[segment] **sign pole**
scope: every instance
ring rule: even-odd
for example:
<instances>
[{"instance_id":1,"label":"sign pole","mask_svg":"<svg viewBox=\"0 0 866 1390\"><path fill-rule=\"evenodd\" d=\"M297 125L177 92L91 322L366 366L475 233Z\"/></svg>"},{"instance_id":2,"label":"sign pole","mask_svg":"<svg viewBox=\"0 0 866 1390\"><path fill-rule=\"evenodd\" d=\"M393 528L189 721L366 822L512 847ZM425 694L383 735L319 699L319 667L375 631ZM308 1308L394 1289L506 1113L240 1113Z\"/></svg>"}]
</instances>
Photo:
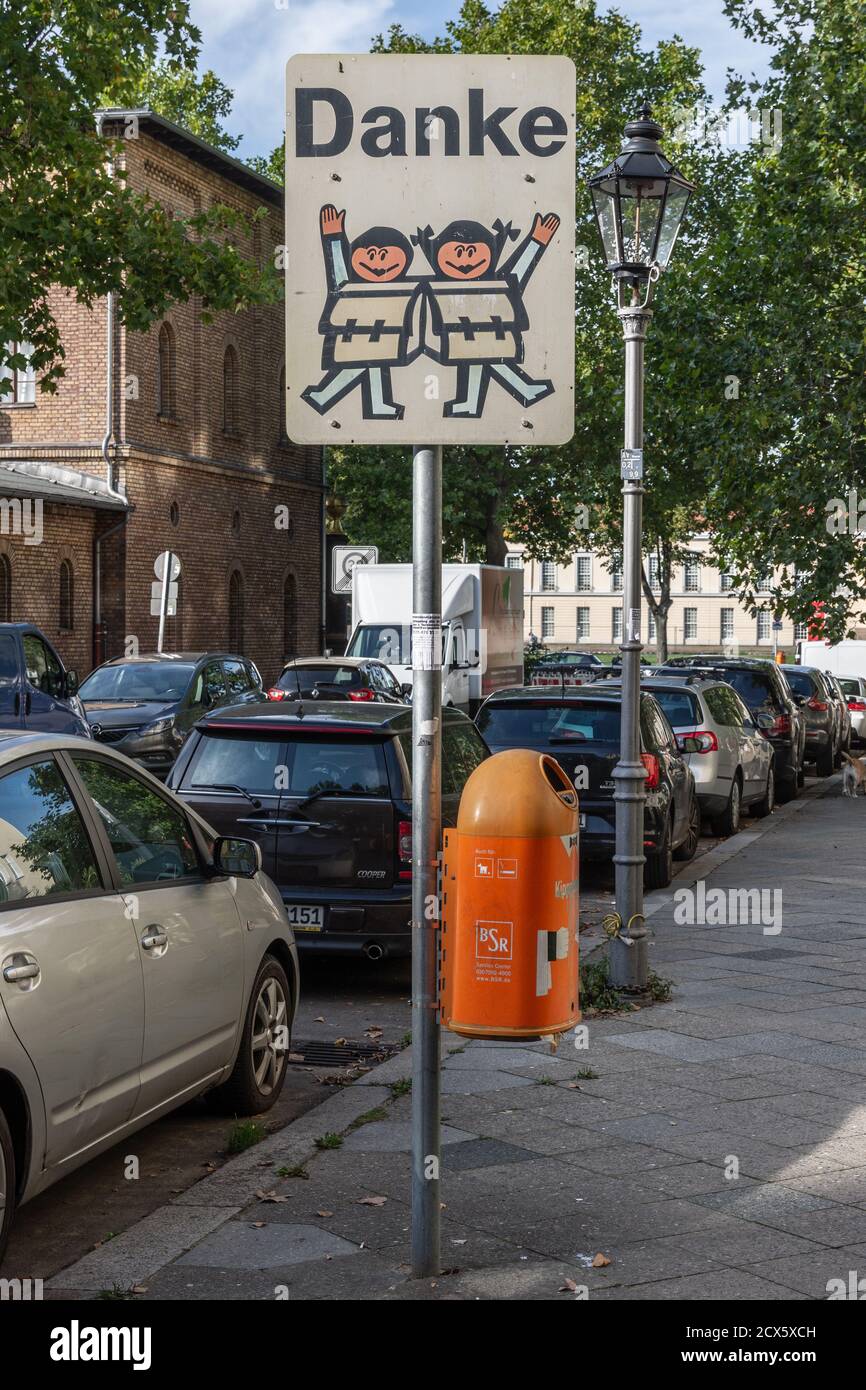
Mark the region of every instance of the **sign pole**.
<instances>
[{"instance_id":1,"label":"sign pole","mask_svg":"<svg viewBox=\"0 0 866 1390\"><path fill-rule=\"evenodd\" d=\"M166 552L165 557L160 600L159 626L158 633L157 650L160 654L163 650L164 632L172 574L174 556L172 552Z\"/></svg>"},{"instance_id":2,"label":"sign pole","mask_svg":"<svg viewBox=\"0 0 866 1390\"><path fill-rule=\"evenodd\" d=\"M416 445L413 450L413 490L412 747L413 751L412 786L413 873L412 880L412 1136L411 1265L416 1279L440 1273L440 1031L438 1019L438 870L441 841L441 706L442 501L442 447Z\"/></svg>"}]
</instances>

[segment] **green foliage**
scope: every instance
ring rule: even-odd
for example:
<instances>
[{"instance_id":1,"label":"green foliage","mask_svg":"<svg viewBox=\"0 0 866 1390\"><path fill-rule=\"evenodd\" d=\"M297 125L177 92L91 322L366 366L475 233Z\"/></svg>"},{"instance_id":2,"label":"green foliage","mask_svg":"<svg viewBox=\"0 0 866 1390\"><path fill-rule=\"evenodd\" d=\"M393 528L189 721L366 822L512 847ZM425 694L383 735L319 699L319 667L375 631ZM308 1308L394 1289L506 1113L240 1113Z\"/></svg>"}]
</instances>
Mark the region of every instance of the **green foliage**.
<instances>
[{"instance_id":1,"label":"green foliage","mask_svg":"<svg viewBox=\"0 0 866 1390\"><path fill-rule=\"evenodd\" d=\"M54 391L63 372L64 350L48 291L54 286L70 292L87 307L111 290L117 292L120 319L130 330L144 330L172 304L198 294L205 311L234 310L253 303L277 301L280 290L276 273L247 262L226 235L247 220L218 206L185 220L125 186L120 169L113 178L107 165L110 153L120 156L124 143L97 137L95 118L102 94L117 90L128 77L154 68L159 50L172 73L193 68L200 34L190 21L188 0L117 0L107 8L97 0L73 0L59 7L42 0L18 0L14 7L5 6L0 27L0 131L0 178L4 191L0 212L0 366L8 356L2 344L12 340L30 342L42 391ZM223 108L224 90L215 80L208 85L205 104L214 120Z\"/></svg>"},{"instance_id":2,"label":"green foliage","mask_svg":"<svg viewBox=\"0 0 866 1390\"><path fill-rule=\"evenodd\" d=\"M600 960L587 962L580 967L580 1000L583 1009L610 1012L623 1011L627 1006L609 983L608 964L606 957Z\"/></svg>"},{"instance_id":3,"label":"green foliage","mask_svg":"<svg viewBox=\"0 0 866 1390\"><path fill-rule=\"evenodd\" d=\"M342 1147L343 1141L342 1136L334 1132L326 1132L323 1136L317 1137L314 1141L316 1148L323 1151L336 1149Z\"/></svg>"},{"instance_id":4,"label":"green foliage","mask_svg":"<svg viewBox=\"0 0 866 1390\"><path fill-rule=\"evenodd\" d=\"M235 1123L230 1130L226 1145L226 1153L230 1155L240 1154L263 1140L266 1136L266 1131L262 1125L253 1120L242 1120Z\"/></svg>"},{"instance_id":5,"label":"green foliage","mask_svg":"<svg viewBox=\"0 0 866 1390\"><path fill-rule=\"evenodd\" d=\"M133 74L114 84L101 98L102 105L149 109L183 127L203 140L227 153L237 150L241 137L231 135L225 128L224 122L231 112L233 94L211 69L200 75L194 65L164 59L155 63L146 65L138 75Z\"/></svg>"}]
</instances>

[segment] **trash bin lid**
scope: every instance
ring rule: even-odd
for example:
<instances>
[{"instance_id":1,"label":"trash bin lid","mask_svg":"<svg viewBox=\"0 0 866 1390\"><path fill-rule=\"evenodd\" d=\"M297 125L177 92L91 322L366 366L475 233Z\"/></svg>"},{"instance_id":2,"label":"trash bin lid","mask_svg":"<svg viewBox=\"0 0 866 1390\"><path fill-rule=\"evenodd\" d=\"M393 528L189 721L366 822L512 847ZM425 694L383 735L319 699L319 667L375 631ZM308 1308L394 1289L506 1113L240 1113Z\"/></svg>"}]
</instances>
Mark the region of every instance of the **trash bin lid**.
<instances>
[{"instance_id":1,"label":"trash bin lid","mask_svg":"<svg viewBox=\"0 0 866 1390\"><path fill-rule=\"evenodd\" d=\"M578 798L571 781L559 763L550 755L527 749L508 749L493 755L478 765L467 780L462 793L456 827L460 833L528 838L576 833L578 821Z\"/></svg>"}]
</instances>

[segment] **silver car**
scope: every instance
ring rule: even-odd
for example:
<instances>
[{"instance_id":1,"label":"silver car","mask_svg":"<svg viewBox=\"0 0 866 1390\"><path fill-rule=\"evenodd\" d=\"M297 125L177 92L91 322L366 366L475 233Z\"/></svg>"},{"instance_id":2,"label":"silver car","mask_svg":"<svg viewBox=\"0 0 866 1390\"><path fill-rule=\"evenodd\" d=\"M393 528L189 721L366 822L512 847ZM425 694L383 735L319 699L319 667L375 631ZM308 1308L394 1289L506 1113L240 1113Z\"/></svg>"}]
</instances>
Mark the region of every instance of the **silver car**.
<instances>
[{"instance_id":1,"label":"silver car","mask_svg":"<svg viewBox=\"0 0 866 1390\"><path fill-rule=\"evenodd\" d=\"M716 835L732 835L738 830L742 808L747 807L758 817L768 816L775 807L775 783L772 747L763 730L772 724L772 717L764 715L754 716L731 685L717 679L696 677L657 677L641 680L641 688L651 692L663 710L678 739L697 736L703 745L701 751L686 754L686 760L694 775L698 800L703 818L709 821Z\"/></svg>"},{"instance_id":2,"label":"silver car","mask_svg":"<svg viewBox=\"0 0 866 1390\"><path fill-rule=\"evenodd\" d=\"M283 1084L300 985L294 936L278 893L261 869L260 850L249 840L216 836L206 822L128 758L81 738L30 734L0 736L0 1258L15 1206L33 1197L81 1164L167 1112L206 1091L234 1114L259 1113L274 1105Z\"/></svg>"},{"instance_id":3,"label":"silver car","mask_svg":"<svg viewBox=\"0 0 866 1390\"><path fill-rule=\"evenodd\" d=\"M862 677L853 677L838 675L836 679L847 702L851 724L851 742L862 747L866 742L866 680Z\"/></svg>"}]
</instances>

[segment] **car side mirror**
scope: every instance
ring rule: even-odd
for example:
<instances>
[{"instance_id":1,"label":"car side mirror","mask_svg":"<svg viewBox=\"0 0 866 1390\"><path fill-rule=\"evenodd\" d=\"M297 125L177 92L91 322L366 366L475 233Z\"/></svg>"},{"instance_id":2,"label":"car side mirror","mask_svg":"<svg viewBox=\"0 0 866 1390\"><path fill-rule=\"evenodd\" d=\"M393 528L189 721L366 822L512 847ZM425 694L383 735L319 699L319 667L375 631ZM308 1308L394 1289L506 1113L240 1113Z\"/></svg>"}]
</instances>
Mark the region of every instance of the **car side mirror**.
<instances>
[{"instance_id":1,"label":"car side mirror","mask_svg":"<svg viewBox=\"0 0 866 1390\"><path fill-rule=\"evenodd\" d=\"M700 739L694 736L687 735L680 738L679 743L680 752L688 754L701 752L703 746Z\"/></svg>"},{"instance_id":2,"label":"car side mirror","mask_svg":"<svg viewBox=\"0 0 866 1390\"><path fill-rule=\"evenodd\" d=\"M254 841L240 838L220 836L214 841L213 860L214 869L217 873L244 878L253 878L262 868L262 856L260 846Z\"/></svg>"},{"instance_id":3,"label":"car side mirror","mask_svg":"<svg viewBox=\"0 0 866 1390\"><path fill-rule=\"evenodd\" d=\"M471 668L477 668L480 664L480 654L476 651L469 651L467 659L467 665Z\"/></svg>"},{"instance_id":4,"label":"car side mirror","mask_svg":"<svg viewBox=\"0 0 866 1390\"><path fill-rule=\"evenodd\" d=\"M756 717L757 726L761 729L767 730L773 727L775 722L773 716L765 712L759 712Z\"/></svg>"},{"instance_id":5,"label":"car side mirror","mask_svg":"<svg viewBox=\"0 0 866 1390\"><path fill-rule=\"evenodd\" d=\"M80 685L78 673L73 669L66 671L65 680L65 690L68 697L76 695Z\"/></svg>"},{"instance_id":6,"label":"car side mirror","mask_svg":"<svg viewBox=\"0 0 866 1390\"><path fill-rule=\"evenodd\" d=\"M413 688L412 684L407 682L402 682L400 688L404 697L411 697Z\"/></svg>"}]
</instances>

